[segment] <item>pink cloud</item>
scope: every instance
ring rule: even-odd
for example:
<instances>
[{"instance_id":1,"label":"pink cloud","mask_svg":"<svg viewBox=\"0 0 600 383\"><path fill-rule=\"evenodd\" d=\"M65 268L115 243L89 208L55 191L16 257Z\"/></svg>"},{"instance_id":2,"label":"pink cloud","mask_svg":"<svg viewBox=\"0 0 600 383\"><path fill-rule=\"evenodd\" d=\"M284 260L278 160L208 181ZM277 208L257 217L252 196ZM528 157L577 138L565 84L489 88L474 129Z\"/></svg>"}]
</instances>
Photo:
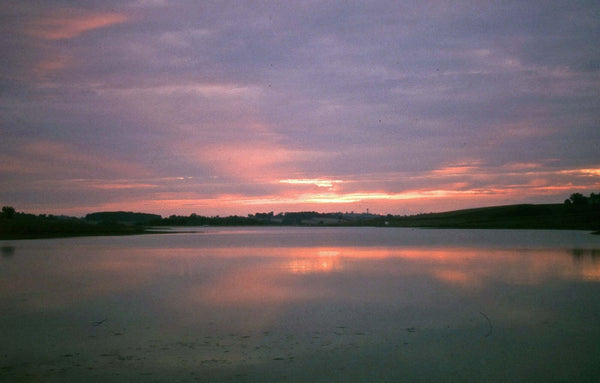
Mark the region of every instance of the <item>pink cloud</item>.
<instances>
[{"instance_id":1,"label":"pink cloud","mask_svg":"<svg viewBox=\"0 0 600 383\"><path fill-rule=\"evenodd\" d=\"M124 14L109 12L87 12L75 9L61 9L44 17L33 20L27 24L24 30L25 33L34 37L45 40L57 40L74 38L85 32L96 29L103 28L108 26L125 22L128 18Z\"/></svg>"},{"instance_id":2,"label":"pink cloud","mask_svg":"<svg viewBox=\"0 0 600 383\"><path fill-rule=\"evenodd\" d=\"M220 174L240 179L265 180L274 180L279 176L286 174L290 174L293 161L301 159L301 153L281 147L274 143L266 141L259 141L250 143L236 142L229 142L216 145L205 146L198 150L194 150L192 155L196 160L208 165Z\"/></svg>"}]
</instances>

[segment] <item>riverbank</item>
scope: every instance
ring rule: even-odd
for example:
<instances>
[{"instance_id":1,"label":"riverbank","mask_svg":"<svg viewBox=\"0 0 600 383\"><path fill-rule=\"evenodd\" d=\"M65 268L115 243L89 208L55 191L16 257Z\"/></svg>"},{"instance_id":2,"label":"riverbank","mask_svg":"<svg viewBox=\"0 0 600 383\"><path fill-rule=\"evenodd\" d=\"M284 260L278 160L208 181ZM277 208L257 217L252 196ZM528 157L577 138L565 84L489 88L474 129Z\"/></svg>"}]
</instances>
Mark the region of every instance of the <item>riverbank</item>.
<instances>
[{"instance_id":1,"label":"riverbank","mask_svg":"<svg viewBox=\"0 0 600 383\"><path fill-rule=\"evenodd\" d=\"M119 224L93 224L74 219L56 219L52 220L46 219L15 219L13 220L3 220L0 224L0 239L4 240L53 238L87 236L135 235L141 234L150 233L145 227Z\"/></svg>"},{"instance_id":2,"label":"riverbank","mask_svg":"<svg viewBox=\"0 0 600 383\"><path fill-rule=\"evenodd\" d=\"M276 216L269 214L258 214L247 217L205 217L193 214L188 217L172 216L168 218L159 218L142 213L111 212L99 213L104 220L95 222L89 219L59 216L34 215L14 212L11 217L0 217L0 239L4 240L90 236L132 235L164 233L174 233L168 230L155 230L156 226L186 227L191 226L366 226L474 229L521 229L554 230L583 230L600 234L600 205L536 204L521 204L467 209L446 212L421 214L406 216L382 215L351 215L339 213L327 213L305 212L282 213Z\"/></svg>"}]
</instances>

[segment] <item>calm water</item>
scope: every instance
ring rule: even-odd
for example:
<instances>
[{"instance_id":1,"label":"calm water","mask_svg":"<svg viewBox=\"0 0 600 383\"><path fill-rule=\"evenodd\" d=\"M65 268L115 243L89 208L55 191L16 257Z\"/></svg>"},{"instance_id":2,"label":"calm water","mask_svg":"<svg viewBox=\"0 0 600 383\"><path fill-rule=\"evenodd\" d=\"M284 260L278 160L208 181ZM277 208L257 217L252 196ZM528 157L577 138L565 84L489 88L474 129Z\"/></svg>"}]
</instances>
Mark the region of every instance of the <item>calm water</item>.
<instances>
[{"instance_id":1,"label":"calm water","mask_svg":"<svg viewBox=\"0 0 600 383\"><path fill-rule=\"evenodd\" d=\"M218 382L222 381L259 382L294 381L325 382L434 382L596 382L600 374L600 237L573 231L445 230L373 228L195 228L201 232L120 237L104 237L0 242L0 381L33 382L83 381L88 382Z\"/></svg>"}]
</instances>

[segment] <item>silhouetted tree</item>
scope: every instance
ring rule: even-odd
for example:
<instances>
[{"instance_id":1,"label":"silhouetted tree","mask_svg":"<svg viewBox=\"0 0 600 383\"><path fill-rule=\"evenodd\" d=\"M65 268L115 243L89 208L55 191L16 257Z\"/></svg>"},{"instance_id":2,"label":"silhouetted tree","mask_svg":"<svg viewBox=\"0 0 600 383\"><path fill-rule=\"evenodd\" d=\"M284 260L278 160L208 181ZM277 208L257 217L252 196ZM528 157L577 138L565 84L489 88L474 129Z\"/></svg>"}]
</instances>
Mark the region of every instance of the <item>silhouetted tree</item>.
<instances>
[{"instance_id":1,"label":"silhouetted tree","mask_svg":"<svg viewBox=\"0 0 600 383\"><path fill-rule=\"evenodd\" d=\"M2 208L2 218L8 219L12 219L16 213L15 209L13 207L9 206L5 206L3 207Z\"/></svg>"},{"instance_id":2,"label":"silhouetted tree","mask_svg":"<svg viewBox=\"0 0 600 383\"><path fill-rule=\"evenodd\" d=\"M587 205L588 201L587 197L584 196L580 193L573 193L572 195L571 193L570 199L574 205Z\"/></svg>"}]
</instances>

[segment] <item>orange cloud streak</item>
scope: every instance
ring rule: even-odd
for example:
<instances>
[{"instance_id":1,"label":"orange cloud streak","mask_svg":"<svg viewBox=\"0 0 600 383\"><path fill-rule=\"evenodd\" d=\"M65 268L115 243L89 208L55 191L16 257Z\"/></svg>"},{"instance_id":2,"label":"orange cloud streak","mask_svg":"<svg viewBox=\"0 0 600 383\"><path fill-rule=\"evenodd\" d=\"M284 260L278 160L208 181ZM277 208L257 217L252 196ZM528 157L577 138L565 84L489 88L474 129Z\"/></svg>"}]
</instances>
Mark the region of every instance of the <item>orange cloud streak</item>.
<instances>
[{"instance_id":1,"label":"orange cloud streak","mask_svg":"<svg viewBox=\"0 0 600 383\"><path fill-rule=\"evenodd\" d=\"M125 22L127 18L124 14L106 12L96 13L90 13L72 9L64 9L60 11L48 16L34 20L27 24L24 32L34 37L46 40L57 40L74 38L85 32Z\"/></svg>"}]
</instances>

